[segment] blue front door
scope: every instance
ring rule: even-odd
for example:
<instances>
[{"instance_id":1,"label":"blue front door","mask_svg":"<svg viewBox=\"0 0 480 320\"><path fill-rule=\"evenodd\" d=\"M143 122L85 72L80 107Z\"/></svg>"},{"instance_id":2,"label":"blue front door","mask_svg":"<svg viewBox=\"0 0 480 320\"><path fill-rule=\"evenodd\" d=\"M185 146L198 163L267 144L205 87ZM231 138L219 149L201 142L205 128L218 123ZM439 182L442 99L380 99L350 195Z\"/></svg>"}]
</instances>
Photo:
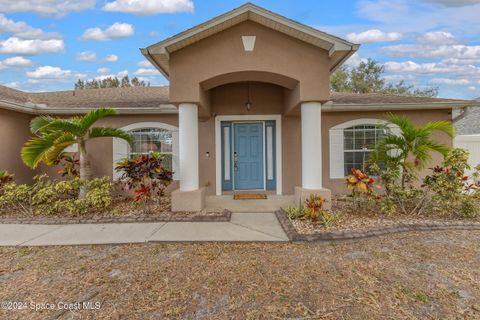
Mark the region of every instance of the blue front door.
<instances>
[{"instance_id":1,"label":"blue front door","mask_svg":"<svg viewBox=\"0 0 480 320\"><path fill-rule=\"evenodd\" d=\"M263 132L263 123L234 123L234 190L241 190L264 189L265 187L264 169Z\"/></svg>"}]
</instances>

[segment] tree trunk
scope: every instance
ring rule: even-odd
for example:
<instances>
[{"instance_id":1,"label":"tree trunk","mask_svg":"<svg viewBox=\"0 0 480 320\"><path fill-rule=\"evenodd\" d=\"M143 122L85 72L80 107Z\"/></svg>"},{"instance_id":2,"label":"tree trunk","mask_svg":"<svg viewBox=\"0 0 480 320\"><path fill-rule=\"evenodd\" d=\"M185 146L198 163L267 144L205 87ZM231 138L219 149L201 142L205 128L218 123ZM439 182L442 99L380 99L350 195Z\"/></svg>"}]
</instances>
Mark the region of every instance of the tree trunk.
<instances>
[{"instance_id":1,"label":"tree trunk","mask_svg":"<svg viewBox=\"0 0 480 320\"><path fill-rule=\"evenodd\" d=\"M86 142L82 140L78 143L79 147L80 167L80 178L84 184L87 180L90 180L91 176L91 169L86 148ZM79 198L83 198L87 195L88 190L86 185L81 185L79 192Z\"/></svg>"}]
</instances>

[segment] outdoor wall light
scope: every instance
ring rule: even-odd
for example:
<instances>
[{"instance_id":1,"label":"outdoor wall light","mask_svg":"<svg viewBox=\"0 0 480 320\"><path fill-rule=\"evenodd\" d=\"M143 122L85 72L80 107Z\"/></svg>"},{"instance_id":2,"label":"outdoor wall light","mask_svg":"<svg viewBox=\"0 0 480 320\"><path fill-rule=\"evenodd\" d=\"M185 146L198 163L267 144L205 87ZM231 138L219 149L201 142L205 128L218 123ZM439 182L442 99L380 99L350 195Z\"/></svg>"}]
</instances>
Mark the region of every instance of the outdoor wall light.
<instances>
[{"instance_id":1,"label":"outdoor wall light","mask_svg":"<svg viewBox=\"0 0 480 320\"><path fill-rule=\"evenodd\" d=\"M252 103L250 99L250 83L248 82L246 83L247 87L247 100L245 104L245 106L248 112L249 111L250 111L253 104Z\"/></svg>"}]
</instances>

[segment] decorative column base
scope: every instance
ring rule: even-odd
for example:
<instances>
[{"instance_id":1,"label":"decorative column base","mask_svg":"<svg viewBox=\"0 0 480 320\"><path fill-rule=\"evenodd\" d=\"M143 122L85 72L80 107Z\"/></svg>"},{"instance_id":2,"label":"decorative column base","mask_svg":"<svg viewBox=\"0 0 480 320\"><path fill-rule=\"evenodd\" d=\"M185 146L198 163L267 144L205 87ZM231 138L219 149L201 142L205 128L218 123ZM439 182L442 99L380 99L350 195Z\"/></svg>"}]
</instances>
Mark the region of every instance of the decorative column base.
<instances>
[{"instance_id":1,"label":"decorative column base","mask_svg":"<svg viewBox=\"0 0 480 320\"><path fill-rule=\"evenodd\" d=\"M171 208L172 212L197 212L203 210L205 207L206 187L199 188L201 189L190 191L181 191L179 188L171 193Z\"/></svg>"},{"instance_id":2,"label":"decorative column base","mask_svg":"<svg viewBox=\"0 0 480 320\"><path fill-rule=\"evenodd\" d=\"M302 202L312 194L322 196L325 200L325 202L323 208L328 210L331 209L332 204L331 197L331 190L329 189L324 188L318 189L307 189L299 187L295 187L295 193L294 191L295 201L295 205L297 205Z\"/></svg>"}]
</instances>

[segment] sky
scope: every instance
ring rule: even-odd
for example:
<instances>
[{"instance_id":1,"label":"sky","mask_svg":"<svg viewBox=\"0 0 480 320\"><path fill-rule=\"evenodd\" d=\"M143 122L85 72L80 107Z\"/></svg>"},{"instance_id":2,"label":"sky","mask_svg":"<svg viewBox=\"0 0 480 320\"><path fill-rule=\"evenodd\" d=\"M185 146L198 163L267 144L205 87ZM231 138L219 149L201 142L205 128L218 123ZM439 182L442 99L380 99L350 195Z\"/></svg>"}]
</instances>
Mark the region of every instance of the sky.
<instances>
[{"instance_id":1,"label":"sky","mask_svg":"<svg viewBox=\"0 0 480 320\"><path fill-rule=\"evenodd\" d=\"M77 79L90 80L110 76L136 76L155 85L165 85L169 82L143 58L139 49L160 41L241 5L244 1L228 0L0 0L0 84L27 91L44 91L71 90ZM439 97L471 99L480 97L480 0L281 0L257 0L255 4L302 23L362 45L359 50L346 64L354 67L369 57L384 65L386 81L395 83L401 80L420 88L439 87Z\"/></svg>"}]
</instances>

